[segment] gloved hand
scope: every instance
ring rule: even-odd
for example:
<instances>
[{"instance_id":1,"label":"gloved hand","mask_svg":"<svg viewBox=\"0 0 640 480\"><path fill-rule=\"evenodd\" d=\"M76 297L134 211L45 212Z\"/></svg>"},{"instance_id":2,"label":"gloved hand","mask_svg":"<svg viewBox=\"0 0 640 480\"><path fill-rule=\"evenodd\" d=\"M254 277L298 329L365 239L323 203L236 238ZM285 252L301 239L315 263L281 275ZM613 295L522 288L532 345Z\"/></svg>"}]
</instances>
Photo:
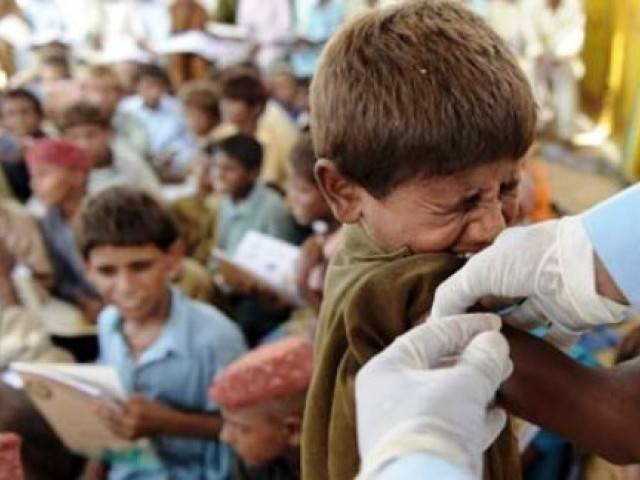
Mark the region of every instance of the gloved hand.
<instances>
[{"instance_id":1,"label":"gloved hand","mask_svg":"<svg viewBox=\"0 0 640 480\"><path fill-rule=\"evenodd\" d=\"M509 322L522 329L529 329L543 325L550 325L549 340L560 346L568 346L581 333L597 325L619 322L625 318L628 309L597 295L593 247L581 220L580 216L548 221L530 226L507 229L498 237L492 246L472 257L463 268L454 274L437 289L431 313L431 319L463 313L483 297L488 295L513 298L526 298L525 303L509 314Z\"/></svg>"},{"instance_id":2,"label":"gloved hand","mask_svg":"<svg viewBox=\"0 0 640 480\"><path fill-rule=\"evenodd\" d=\"M460 466L479 478L482 468L482 454L504 427L507 417L503 409L489 407L500 384L510 375L512 368L507 342L498 331L501 325L500 317L490 314L466 314L439 320L430 320L399 337L385 350L372 359L361 369L356 378L356 405L359 449L362 461L361 479L371 478L385 463L397 457L416 452L428 453Z\"/></svg>"}]
</instances>

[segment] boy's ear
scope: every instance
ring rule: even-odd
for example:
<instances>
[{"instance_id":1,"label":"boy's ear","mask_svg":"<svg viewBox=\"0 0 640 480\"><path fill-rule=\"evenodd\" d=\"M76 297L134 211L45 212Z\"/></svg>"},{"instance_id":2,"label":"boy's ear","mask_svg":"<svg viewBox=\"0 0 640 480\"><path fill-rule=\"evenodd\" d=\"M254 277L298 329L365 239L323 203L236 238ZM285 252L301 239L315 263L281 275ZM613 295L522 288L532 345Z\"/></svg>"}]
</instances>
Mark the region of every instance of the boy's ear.
<instances>
[{"instance_id":1,"label":"boy's ear","mask_svg":"<svg viewBox=\"0 0 640 480\"><path fill-rule=\"evenodd\" d=\"M334 216L342 223L354 223L358 222L361 216L362 198L362 188L358 185L345 177L334 163L326 159L318 159L315 165L314 171L317 183Z\"/></svg>"}]
</instances>

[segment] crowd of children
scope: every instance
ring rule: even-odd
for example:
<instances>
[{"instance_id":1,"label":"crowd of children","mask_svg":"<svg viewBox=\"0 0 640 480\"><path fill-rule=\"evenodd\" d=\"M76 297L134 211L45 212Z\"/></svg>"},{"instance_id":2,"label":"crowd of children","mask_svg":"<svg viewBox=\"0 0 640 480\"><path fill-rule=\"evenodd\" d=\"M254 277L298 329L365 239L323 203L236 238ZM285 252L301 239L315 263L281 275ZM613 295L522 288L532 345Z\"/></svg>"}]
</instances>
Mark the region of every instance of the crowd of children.
<instances>
[{"instance_id":1,"label":"crowd of children","mask_svg":"<svg viewBox=\"0 0 640 480\"><path fill-rule=\"evenodd\" d=\"M73 34L74 42L55 37L26 53L0 33L0 53L5 42L15 58L2 67L7 85L0 97L0 372L13 361L98 362L115 368L130 398L117 410L106 406L96 413L115 434L128 440L151 439L157 462L142 468L125 455L85 460L65 450L22 392L1 385L0 434L0 480L28 478L139 479L351 479L359 470L352 380L365 362L426 316L437 285L462 265L465 256L485 248L510 224L538 221L552 215L547 179L533 158L538 122L534 89L529 85L539 66L556 67L579 52L581 37L568 48L542 46L522 43L543 33L506 29L496 33L465 2L496 23L496 4L521 2L278 0L217 1L217 16L207 17L208 2L177 0L169 8L157 2L113 2L86 2L85 11L113 23L92 22ZM253 230L299 247L299 258L291 275L302 302L293 302L258 280L222 269L212 251L233 257L245 236ZM188 48L163 55L157 47L182 32L204 31L213 19L234 21L249 37L242 61L231 65ZM516 480L521 474L517 444L511 424L486 454L486 478ZM34 4L44 3L56 29L69 28L49 2L0 0L0 24L11 21L40 34L47 29L35 21ZM106 51L122 39L135 46L111 60L86 50ZM564 18L572 1L539 1L539 7ZM558 122L571 136L573 120L558 115ZM63 473L46 473L50 454ZM23 66L36 54L37 67Z\"/></svg>"}]
</instances>

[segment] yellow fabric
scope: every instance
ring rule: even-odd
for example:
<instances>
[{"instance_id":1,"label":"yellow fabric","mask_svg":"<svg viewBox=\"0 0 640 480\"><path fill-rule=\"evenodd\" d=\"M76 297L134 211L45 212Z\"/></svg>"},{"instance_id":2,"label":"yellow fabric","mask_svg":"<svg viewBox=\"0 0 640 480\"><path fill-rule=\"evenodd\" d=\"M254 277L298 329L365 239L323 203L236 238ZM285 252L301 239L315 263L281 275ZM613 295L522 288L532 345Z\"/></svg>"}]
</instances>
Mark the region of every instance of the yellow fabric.
<instances>
[{"instance_id":1,"label":"yellow fabric","mask_svg":"<svg viewBox=\"0 0 640 480\"><path fill-rule=\"evenodd\" d=\"M6 199L10 199L14 198L13 193L10 186L2 169L0 169L0 200Z\"/></svg>"},{"instance_id":2,"label":"yellow fabric","mask_svg":"<svg viewBox=\"0 0 640 480\"><path fill-rule=\"evenodd\" d=\"M191 299L207 303L209 303L214 293L214 285L212 277L208 273L206 269L195 261L191 259L185 258L182 262L181 268L177 276L174 280L184 294Z\"/></svg>"},{"instance_id":3,"label":"yellow fabric","mask_svg":"<svg viewBox=\"0 0 640 480\"><path fill-rule=\"evenodd\" d=\"M50 287L53 277L53 270L49 258L38 224L29 214L24 207L16 202L6 200L0 200L0 232L2 232L2 239L9 251L17 262L23 263L31 269L33 276L42 286Z\"/></svg>"},{"instance_id":4,"label":"yellow fabric","mask_svg":"<svg viewBox=\"0 0 640 480\"><path fill-rule=\"evenodd\" d=\"M268 101L265 110L258 123L256 137L263 147L263 161L260 179L265 183L273 184L283 189L290 173L289 160L290 153L298 137L298 131L283 109L273 101Z\"/></svg>"},{"instance_id":5,"label":"yellow fabric","mask_svg":"<svg viewBox=\"0 0 640 480\"><path fill-rule=\"evenodd\" d=\"M637 47L640 43L640 0L588 0L586 4L588 21L585 49L583 55L587 68L586 75L583 81L583 90L586 109L596 117L599 125L605 133L611 134L623 153L623 170L632 179L640 178L640 51Z\"/></svg>"},{"instance_id":6,"label":"yellow fabric","mask_svg":"<svg viewBox=\"0 0 640 480\"><path fill-rule=\"evenodd\" d=\"M212 195L206 198L196 197L192 197L181 199L171 205L171 209L180 227L181 237L185 244L187 256L191 257L201 264L206 265L209 259L211 251L216 242L216 225L217 211L219 206L220 200L219 196Z\"/></svg>"},{"instance_id":7,"label":"yellow fabric","mask_svg":"<svg viewBox=\"0 0 640 480\"><path fill-rule=\"evenodd\" d=\"M344 247L335 257L328 269L315 344L314 376L308 393L303 430L302 471L304 480L352 480L359 469L355 424L354 379L357 371L374 355L382 350L398 336L423 320L425 315L430 309L436 287L461 265L461 260L452 255L442 253L413 255L406 249L390 252L382 251L360 226L345 226L344 231ZM495 480L516 480L520 477L519 458L510 429L506 431L489 451L487 461L488 478Z\"/></svg>"}]
</instances>

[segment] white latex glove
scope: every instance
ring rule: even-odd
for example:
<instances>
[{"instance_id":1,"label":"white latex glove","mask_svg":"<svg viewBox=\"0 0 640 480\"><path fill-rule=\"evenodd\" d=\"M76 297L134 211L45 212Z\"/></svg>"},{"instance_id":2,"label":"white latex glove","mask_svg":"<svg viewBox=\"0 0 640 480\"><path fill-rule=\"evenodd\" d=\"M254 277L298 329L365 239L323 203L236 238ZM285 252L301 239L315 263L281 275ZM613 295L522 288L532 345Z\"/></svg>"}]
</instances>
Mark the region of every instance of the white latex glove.
<instances>
[{"instance_id":1,"label":"white latex glove","mask_svg":"<svg viewBox=\"0 0 640 480\"><path fill-rule=\"evenodd\" d=\"M498 331L501 325L500 317L490 314L466 314L439 320L430 320L399 337L390 346L367 363L356 376L356 405L359 449L362 461L361 479L369 479L387 462L397 457L416 452L425 452L467 469L476 478L480 478L483 452L493 442L505 425L506 415L502 409L489 407L501 383L510 375L512 368L507 341Z\"/></svg>"},{"instance_id":2,"label":"white latex glove","mask_svg":"<svg viewBox=\"0 0 640 480\"><path fill-rule=\"evenodd\" d=\"M488 295L513 298L527 298L523 305L509 313L509 322L523 329L529 329L543 325L551 325L548 340L560 346L568 346L583 332L597 325L619 322L626 317L628 309L599 296L596 290L594 255L591 243L580 217L566 217L559 220L553 220L526 227L517 227L505 230L490 247L472 257L463 268L454 274L437 289L431 313L433 319L463 313L480 299Z\"/></svg>"}]
</instances>

